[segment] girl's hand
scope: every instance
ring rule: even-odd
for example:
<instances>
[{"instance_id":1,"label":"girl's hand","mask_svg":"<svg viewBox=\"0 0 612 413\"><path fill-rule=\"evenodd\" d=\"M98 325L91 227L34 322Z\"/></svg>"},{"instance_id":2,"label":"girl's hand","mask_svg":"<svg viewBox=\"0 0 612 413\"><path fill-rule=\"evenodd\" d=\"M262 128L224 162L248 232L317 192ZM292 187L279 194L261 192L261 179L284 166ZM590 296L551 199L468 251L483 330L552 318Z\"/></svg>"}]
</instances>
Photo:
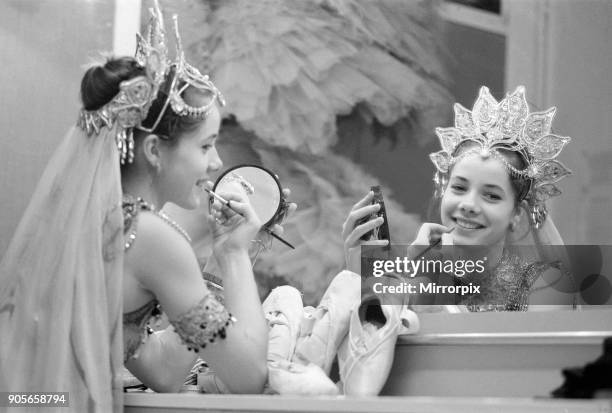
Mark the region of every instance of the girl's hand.
<instances>
[{"instance_id":1,"label":"girl's hand","mask_svg":"<svg viewBox=\"0 0 612 413\"><path fill-rule=\"evenodd\" d=\"M213 230L213 243L215 252L224 253L241 250L247 251L251 243L260 229L262 224L253 209L245 195L231 192L219 192L218 195L228 201L229 206L216 199L211 203L211 215L210 219Z\"/></svg>"},{"instance_id":2,"label":"girl's hand","mask_svg":"<svg viewBox=\"0 0 612 413\"><path fill-rule=\"evenodd\" d=\"M280 236L284 233L284 229L281 224L297 209L297 203L289 202L285 211L279 219L278 222L274 223L269 229L276 234ZM288 199L291 193L290 189L286 188L282 189L283 199ZM264 234L269 235L266 231L261 231L260 235L263 236Z\"/></svg>"},{"instance_id":3,"label":"girl's hand","mask_svg":"<svg viewBox=\"0 0 612 413\"><path fill-rule=\"evenodd\" d=\"M279 216L275 217L272 225L261 229L257 235L257 241L255 241L255 249L250 253L251 259L255 260L256 258L263 249L269 249L271 246L274 239L270 233L271 232L279 236L282 236L284 232L284 228L282 224L288 216L294 212L297 208L297 203L289 202ZM287 187L282 190L283 194L283 199L287 199L291 192Z\"/></svg>"},{"instance_id":4,"label":"girl's hand","mask_svg":"<svg viewBox=\"0 0 612 413\"><path fill-rule=\"evenodd\" d=\"M363 235L380 226L384 221L383 217L378 217L357 225L360 220L380 210L380 204L370 204L374 197L374 194L371 190L366 196L355 204L349 213L342 227L342 235L344 242L344 250L347 269L360 274L360 245L376 245L381 246L388 245L389 240L363 241L360 239Z\"/></svg>"},{"instance_id":5,"label":"girl's hand","mask_svg":"<svg viewBox=\"0 0 612 413\"><path fill-rule=\"evenodd\" d=\"M411 244L408 250L410 255L414 258L423 252L426 248L439 242L442 245L453 245L451 234L450 233L453 229L444 225L432 223L424 223L420 228L415 239Z\"/></svg>"}]
</instances>

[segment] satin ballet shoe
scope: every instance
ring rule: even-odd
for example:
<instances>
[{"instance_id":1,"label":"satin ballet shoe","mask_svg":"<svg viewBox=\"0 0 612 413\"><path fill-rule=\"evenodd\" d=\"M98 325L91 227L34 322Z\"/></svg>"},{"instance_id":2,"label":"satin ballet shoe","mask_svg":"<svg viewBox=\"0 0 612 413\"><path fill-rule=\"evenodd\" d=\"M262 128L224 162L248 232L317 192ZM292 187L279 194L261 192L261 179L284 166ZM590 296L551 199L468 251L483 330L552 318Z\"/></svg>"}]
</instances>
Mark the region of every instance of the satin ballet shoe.
<instances>
[{"instance_id":1,"label":"satin ballet shoe","mask_svg":"<svg viewBox=\"0 0 612 413\"><path fill-rule=\"evenodd\" d=\"M401 325L399 330L398 335L412 335L417 333L420 329L420 321L416 312L404 305L401 309L400 314L400 319Z\"/></svg>"},{"instance_id":2,"label":"satin ballet shoe","mask_svg":"<svg viewBox=\"0 0 612 413\"><path fill-rule=\"evenodd\" d=\"M210 394L229 394L231 393L225 385L217 376L213 370L209 369L198 374L197 379L197 386L200 392Z\"/></svg>"},{"instance_id":3,"label":"satin ballet shoe","mask_svg":"<svg viewBox=\"0 0 612 413\"><path fill-rule=\"evenodd\" d=\"M283 286L275 289L271 292L262 305L269 327L268 360L268 383L265 393L295 395L333 395L338 394L339 390L320 367L304 360L293 362L288 360L293 356L297 339L300 332L300 327L304 314L304 310L301 295L297 289L289 286Z\"/></svg>"},{"instance_id":4,"label":"satin ballet shoe","mask_svg":"<svg viewBox=\"0 0 612 413\"><path fill-rule=\"evenodd\" d=\"M339 346L344 339L348 332L351 309L359 303L361 298L361 278L358 274L345 270L335 276L321 299L320 303L314 311L306 312L303 321L303 326L310 326L307 334L299 337L294 356L306 360L319 366L325 373L329 374Z\"/></svg>"},{"instance_id":5,"label":"satin ballet shoe","mask_svg":"<svg viewBox=\"0 0 612 413\"><path fill-rule=\"evenodd\" d=\"M298 335L299 335L301 321L303 317L303 304L301 294L298 290L290 286L280 286L271 291L271 292L262 304L262 308L269 327L268 352L268 360L272 361L283 360L289 360L294 353Z\"/></svg>"},{"instance_id":6,"label":"satin ballet shoe","mask_svg":"<svg viewBox=\"0 0 612 413\"><path fill-rule=\"evenodd\" d=\"M335 395L339 394L339 389L319 366L311 363L305 365L297 362L291 362L284 360L280 360L268 363L268 388L266 393L286 395L314 396L319 395Z\"/></svg>"},{"instance_id":7,"label":"satin ballet shoe","mask_svg":"<svg viewBox=\"0 0 612 413\"><path fill-rule=\"evenodd\" d=\"M349 332L338 351L339 370L341 381L339 386L345 395L372 396L378 395L387 380L393 361L396 341L399 334L415 334L420 328L418 316L404 305L384 305L380 303L380 298L374 295L364 299L358 307L351 313L350 328Z\"/></svg>"}]
</instances>

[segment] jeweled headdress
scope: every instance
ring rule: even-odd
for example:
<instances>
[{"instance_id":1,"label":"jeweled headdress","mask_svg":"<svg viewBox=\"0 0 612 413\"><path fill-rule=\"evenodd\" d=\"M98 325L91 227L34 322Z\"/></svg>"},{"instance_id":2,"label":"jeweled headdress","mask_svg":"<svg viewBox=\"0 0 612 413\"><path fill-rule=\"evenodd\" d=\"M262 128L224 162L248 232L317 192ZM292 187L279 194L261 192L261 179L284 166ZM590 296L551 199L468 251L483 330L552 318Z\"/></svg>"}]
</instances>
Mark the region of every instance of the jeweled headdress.
<instances>
[{"instance_id":1,"label":"jeweled headdress","mask_svg":"<svg viewBox=\"0 0 612 413\"><path fill-rule=\"evenodd\" d=\"M441 195L446 186L450 169L457 160L467 155L476 153L484 158L494 157L502 162L513 177L528 180L530 184L529 190L523 198L529 203L529 213L532 225L538 228L546 218L547 213L545 200L562 193L555 184L572 172L555 159L571 138L551 134L551 127L556 108L552 107L545 111L530 113L525 96L525 88L520 86L498 103L491 95L488 88L483 86L471 112L456 102L454 106L455 116L455 127L435 128L442 147L441 151L429 155L437 170L434 177L437 195ZM516 169L499 151L499 149L518 152L526 162L525 169ZM456 154L457 147L469 141L476 144L475 148Z\"/></svg>"},{"instance_id":2,"label":"jeweled headdress","mask_svg":"<svg viewBox=\"0 0 612 413\"><path fill-rule=\"evenodd\" d=\"M102 127L112 128L116 123L117 127L115 138L120 154L121 163L132 162L134 155L133 127L148 132L154 132L169 105L177 115L200 120L205 119L217 100L222 107L225 103L223 96L206 74L202 75L199 70L186 62L179 32L177 15L173 16L176 45L177 50L175 60L170 61L163 18L158 2L155 0L154 8L150 9L151 17L148 25L146 38L137 33L137 44L135 59L145 70L147 76L140 76L120 83L120 92L108 103L101 108L93 111L81 110L77 124L90 135L99 133ZM151 105L157 97L161 85L169 74L173 76L170 85L168 96L151 128L141 125L146 118ZM182 94L189 86L211 92L214 98L201 107L192 107L183 100Z\"/></svg>"}]
</instances>

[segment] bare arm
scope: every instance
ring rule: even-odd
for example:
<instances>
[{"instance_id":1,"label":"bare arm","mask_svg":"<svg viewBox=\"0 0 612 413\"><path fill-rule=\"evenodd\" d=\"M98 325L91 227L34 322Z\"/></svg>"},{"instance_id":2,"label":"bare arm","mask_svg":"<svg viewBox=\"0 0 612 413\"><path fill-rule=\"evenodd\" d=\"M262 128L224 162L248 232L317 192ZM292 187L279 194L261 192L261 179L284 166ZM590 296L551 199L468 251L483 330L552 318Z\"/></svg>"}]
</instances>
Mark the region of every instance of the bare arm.
<instances>
[{"instance_id":1,"label":"bare arm","mask_svg":"<svg viewBox=\"0 0 612 413\"><path fill-rule=\"evenodd\" d=\"M223 346L213 345L206 351L216 359L222 360L225 368L221 369L213 365L217 374L224 384L234 393L261 393L267 378L267 367L266 363L268 330L258 293L256 284L253 276L245 277L244 274L252 274L251 263L246 251L232 251L216 256L223 275L225 306L236 318L236 322L227 331L227 337Z\"/></svg>"},{"instance_id":2,"label":"bare arm","mask_svg":"<svg viewBox=\"0 0 612 413\"><path fill-rule=\"evenodd\" d=\"M153 214L141 213L137 240L126 256L126 265L130 266L143 288L151 292L160 302L169 319L176 320L195 307L210 293L202 280L195 254L186 240L177 232ZM230 299L228 303L229 310L239 321L227 327L227 335L225 339L217 337L216 342L199 350L200 355L215 369L229 389L235 392L260 392L266 379L265 358L266 348L266 332L254 327L260 323L265 325L259 300L243 298L257 296L254 279L245 249L237 247L234 254L227 257L233 263L226 268L235 285L239 285L242 300ZM146 344L141 347L139 357L130 361L127 366L138 378L156 390L173 391L180 387L195 359L196 353L188 351L172 329L150 337Z\"/></svg>"},{"instance_id":3,"label":"bare arm","mask_svg":"<svg viewBox=\"0 0 612 413\"><path fill-rule=\"evenodd\" d=\"M126 368L148 387L157 392L178 392L188 373L195 363L197 355L185 347L171 326L166 329L155 333L148 337L138 350L138 358L132 358L126 362Z\"/></svg>"}]
</instances>

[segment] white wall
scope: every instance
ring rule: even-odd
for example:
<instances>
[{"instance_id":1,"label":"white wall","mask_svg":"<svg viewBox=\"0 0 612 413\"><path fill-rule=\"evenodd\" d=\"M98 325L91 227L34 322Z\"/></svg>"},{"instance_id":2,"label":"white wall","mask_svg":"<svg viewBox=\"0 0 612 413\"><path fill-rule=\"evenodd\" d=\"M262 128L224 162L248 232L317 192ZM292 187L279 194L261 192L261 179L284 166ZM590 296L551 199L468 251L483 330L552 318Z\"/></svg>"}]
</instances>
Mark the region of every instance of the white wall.
<instances>
[{"instance_id":1,"label":"white wall","mask_svg":"<svg viewBox=\"0 0 612 413\"><path fill-rule=\"evenodd\" d=\"M574 175L564 180L560 186L564 194L551 204L552 215L567 244L612 244L612 76L612 2L605 0L511 0L504 3L508 16L507 88L512 89L520 83L526 86L531 100L541 108L557 106L557 114L553 126L555 132L573 139L560 155L560 160L573 171Z\"/></svg>"},{"instance_id":2,"label":"white wall","mask_svg":"<svg viewBox=\"0 0 612 413\"><path fill-rule=\"evenodd\" d=\"M112 29L114 5L111 0L5 0L0 3L0 108L0 128L0 197L1 201L0 226L0 257L4 254L23 210L29 201L32 192L52 152L70 126L76 121L79 107L79 83L84 70L82 66L95 56L95 51L112 50Z\"/></svg>"}]
</instances>

